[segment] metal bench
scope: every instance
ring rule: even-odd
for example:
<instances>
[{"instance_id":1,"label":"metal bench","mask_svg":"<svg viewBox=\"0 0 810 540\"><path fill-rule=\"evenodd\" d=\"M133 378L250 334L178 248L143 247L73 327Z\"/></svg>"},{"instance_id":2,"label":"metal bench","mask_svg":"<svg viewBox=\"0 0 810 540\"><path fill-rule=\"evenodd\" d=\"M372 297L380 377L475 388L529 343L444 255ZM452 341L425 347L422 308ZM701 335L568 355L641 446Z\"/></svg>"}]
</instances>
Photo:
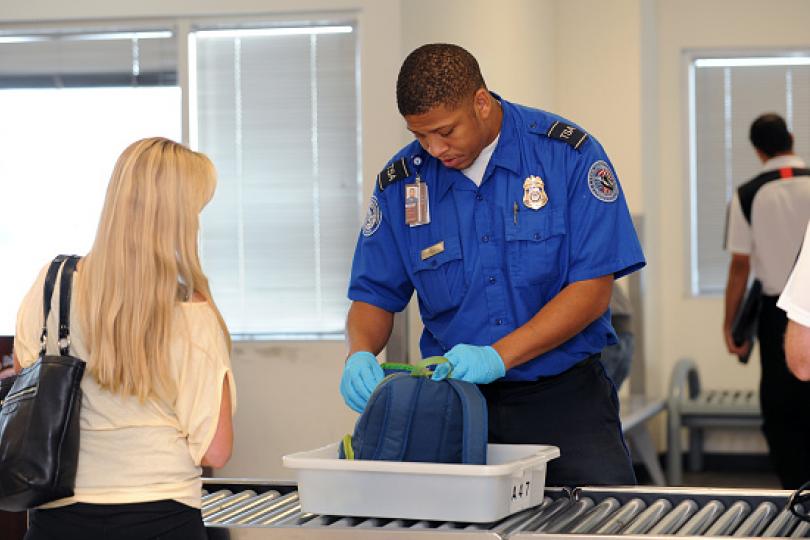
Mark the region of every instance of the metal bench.
<instances>
[{"instance_id":1,"label":"metal bench","mask_svg":"<svg viewBox=\"0 0 810 540\"><path fill-rule=\"evenodd\" d=\"M693 471L701 471L703 463L703 430L708 427L735 428L759 428L762 424L758 393L752 390L705 390L701 388L697 365L690 359L681 359L675 364L670 382L668 405L668 457L667 472L670 485L680 485L682 481L682 465L681 428L686 427L689 431L689 468Z\"/></svg>"},{"instance_id":2,"label":"metal bench","mask_svg":"<svg viewBox=\"0 0 810 540\"><path fill-rule=\"evenodd\" d=\"M646 422L664 410L666 405L666 401L658 398L650 398L646 396L637 394L632 394L621 400L620 407L620 417L623 432L629 441L634 454L639 458L646 468L651 478L655 484L661 486L665 485L665 478L659 462L657 452Z\"/></svg>"}]
</instances>

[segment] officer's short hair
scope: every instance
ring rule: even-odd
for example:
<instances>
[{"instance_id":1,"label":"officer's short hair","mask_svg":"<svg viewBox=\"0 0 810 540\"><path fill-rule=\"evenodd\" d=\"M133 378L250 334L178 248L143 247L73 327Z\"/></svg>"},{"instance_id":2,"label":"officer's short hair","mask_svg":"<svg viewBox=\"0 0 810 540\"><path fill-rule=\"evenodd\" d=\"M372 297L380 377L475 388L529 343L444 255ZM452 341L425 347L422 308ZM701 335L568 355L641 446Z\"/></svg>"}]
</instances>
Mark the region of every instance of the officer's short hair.
<instances>
[{"instance_id":1,"label":"officer's short hair","mask_svg":"<svg viewBox=\"0 0 810 540\"><path fill-rule=\"evenodd\" d=\"M443 105L451 109L455 108L466 98L472 96L478 89L486 86L477 61L468 51L457 45L440 43L423 45L411 52L402 64L397 81L396 93L399 112L404 116L426 113L435 107Z\"/></svg>"},{"instance_id":2,"label":"officer's short hair","mask_svg":"<svg viewBox=\"0 0 810 540\"><path fill-rule=\"evenodd\" d=\"M753 122L750 128L749 138L753 146L770 158L778 154L792 151L793 145L793 138L787 128L785 121L780 115L773 113L768 113L760 116Z\"/></svg>"}]
</instances>

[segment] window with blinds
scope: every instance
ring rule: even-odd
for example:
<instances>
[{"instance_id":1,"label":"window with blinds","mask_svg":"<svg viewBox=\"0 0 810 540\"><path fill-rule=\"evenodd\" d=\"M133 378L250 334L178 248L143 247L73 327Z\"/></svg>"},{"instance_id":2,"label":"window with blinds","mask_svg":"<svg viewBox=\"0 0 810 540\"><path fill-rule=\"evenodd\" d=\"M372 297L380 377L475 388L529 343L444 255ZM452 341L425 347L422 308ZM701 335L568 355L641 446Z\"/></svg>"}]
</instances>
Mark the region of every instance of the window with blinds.
<instances>
[{"instance_id":1,"label":"window with blinds","mask_svg":"<svg viewBox=\"0 0 810 540\"><path fill-rule=\"evenodd\" d=\"M766 112L774 112L783 116L794 136L794 152L810 160L810 53L793 51L780 56L734 57L693 57L689 67L690 129L690 206L691 294L696 295L721 294L725 289L729 256L724 250L725 229L727 208L735 189L758 173L762 167L748 138L749 128L755 118Z\"/></svg>"},{"instance_id":2,"label":"window with blinds","mask_svg":"<svg viewBox=\"0 0 810 540\"><path fill-rule=\"evenodd\" d=\"M233 334L254 337L310 337L342 333L348 302L346 294L351 258L358 231L362 190L359 163L358 83L356 35L351 26L314 26L281 28L197 29L191 35L192 144L210 156L218 168L219 180L216 195L202 215L201 254L217 302Z\"/></svg>"},{"instance_id":3,"label":"window with blinds","mask_svg":"<svg viewBox=\"0 0 810 540\"><path fill-rule=\"evenodd\" d=\"M17 308L42 267L58 253L86 253L92 245L106 189L115 160L127 145L140 138L157 135L180 139L182 128L181 90L177 84L177 37L170 28L136 28L41 30L34 32L0 31L0 219L0 250L6 261L0 282L0 334L14 334Z\"/></svg>"}]
</instances>

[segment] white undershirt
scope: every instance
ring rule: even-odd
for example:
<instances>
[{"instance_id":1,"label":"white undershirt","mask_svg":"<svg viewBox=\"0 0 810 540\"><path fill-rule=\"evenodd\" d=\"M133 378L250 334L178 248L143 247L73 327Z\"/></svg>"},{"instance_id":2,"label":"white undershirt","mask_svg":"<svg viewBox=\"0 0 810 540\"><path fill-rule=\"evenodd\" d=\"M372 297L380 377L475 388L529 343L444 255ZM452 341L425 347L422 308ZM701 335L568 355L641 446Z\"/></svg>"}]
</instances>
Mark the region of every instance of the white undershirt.
<instances>
[{"instance_id":1,"label":"white undershirt","mask_svg":"<svg viewBox=\"0 0 810 540\"><path fill-rule=\"evenodd\" d=\"M489 145L484 148L472 164L468 167L460 171L478 186L480 187L489 161L497 145L499 138L499 133L494 140Z\"/></svg>"}]
</instances>

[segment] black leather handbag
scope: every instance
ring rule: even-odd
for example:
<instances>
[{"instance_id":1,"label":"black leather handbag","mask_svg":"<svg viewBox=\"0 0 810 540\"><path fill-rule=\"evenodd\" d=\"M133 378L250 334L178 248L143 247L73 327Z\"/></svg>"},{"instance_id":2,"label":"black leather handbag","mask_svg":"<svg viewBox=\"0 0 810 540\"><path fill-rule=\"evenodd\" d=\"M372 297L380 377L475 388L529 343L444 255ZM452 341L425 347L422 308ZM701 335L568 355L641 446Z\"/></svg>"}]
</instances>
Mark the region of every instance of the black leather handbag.
<instances>
[{"instance_id":1,"label":"black leather handbag","mask_svg":"<svg viewBox=\"0 0 810 540\"><path fill-rule=\"evenodd\" d=\"M79 451L79 417L82 395L80 384L85 366L84 361L70 355L69 316L73 274L79 257L59 255L51 264L47 273L44 288L44 322L41 337L42 346L38 360L0 388L0 510L21 511L58 499L73 496ZM59 355L47 355L46 348L48 341L47 321L57 275L61 266L58 343Z\"/></svg>"}]
</instances>

